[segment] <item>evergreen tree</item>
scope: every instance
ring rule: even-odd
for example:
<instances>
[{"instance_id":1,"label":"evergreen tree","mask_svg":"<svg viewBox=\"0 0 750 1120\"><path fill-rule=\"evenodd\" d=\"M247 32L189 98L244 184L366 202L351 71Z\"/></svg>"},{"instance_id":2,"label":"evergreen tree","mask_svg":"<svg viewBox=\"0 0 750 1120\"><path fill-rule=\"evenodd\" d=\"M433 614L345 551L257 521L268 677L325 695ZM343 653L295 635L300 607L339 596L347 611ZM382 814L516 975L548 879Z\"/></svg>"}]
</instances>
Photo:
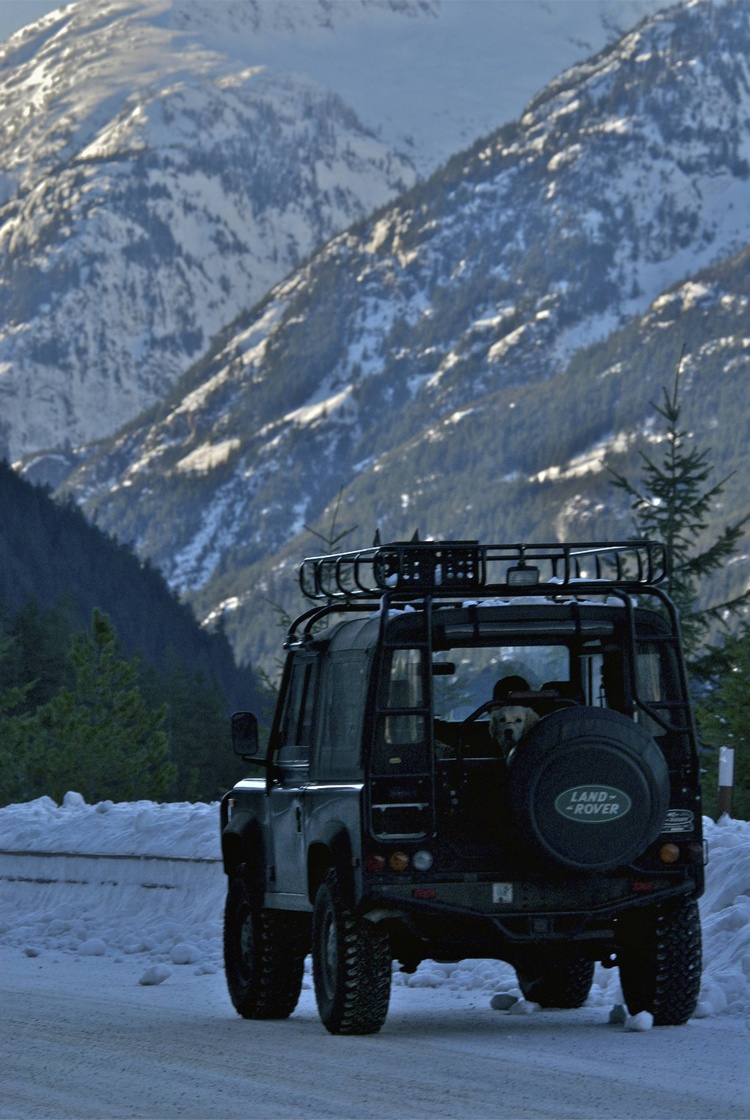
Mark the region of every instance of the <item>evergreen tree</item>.
<instances>
[{"instance_id":1,"label":"evergreen tree","mask_svg":"<svg viewBox=\"0 0 750 1120\"><path fill-rule=\"evenodd\" d=\"M7 636L0 641L0 805L15 800L24 800L26 787L25 777L28 766L28 738L27 731L28 719L21 714L20 710L25 704L30 684L9 684L8 665L14 658L17 639Z\"/></svg>"},{"instance_id":2,"label":"evergreen tree","mask_svg":"<svg viewBox=\"0 0 750 1120\"><path fill-rule=\"evenodd\" d=\"M167 738L164 728L165 709L152 710L145 702L139 686L137 657L128 661L119 656L114 628L105 613L94 609L91 632L75 638L70 656L75 676L74 686L62 688L47 704L40 706L24 725L26 765L24 775L27 797L48 794L59 801L71 788L81 793L89 803L108 798L113 800L164 799L175 776L175 765L169 760Z\"/></svg>"},{"instance_id":3,"label":"evergreen tree","mask_svg":"<svg viewBox=\"0 0 750 1120\"><path fill-rule=\"evenodd\" d=\"M169 800L216 800L236 781L236 761L229 742L228 722L223 694L217 684L200 672L190 673L176 657L166 674L155 676L150 686L165 700L166 714L165 729L167 733L170 757L175 764L175 776L169 791Z\"/></svg>"},{"instance_id":4,"label":"evergreen tree","mask_svg":"<svg viewBox=\"0 0 750 1120\"><path fill-rule=\"evenodd\" d=\"M731 475L712 485L708 482L712 471L709 449L695 448L689 434L680 427L679 379L680 371L678 366L671 395L665 387L663 405L651 404L665 422L665 451L660 463L642 452L643 472L640 485L631 484L628 478L613 471L614 483L631 498L638 536L660 540L665 545L668 573L666 588L680 612L683 639L688 660L693 661L706 649L713 623L725 625L729 617L750 601L750 590L734 598L706 606L701 603L701 589L706 579L721 569L735 552L747 519L726 526L721 534L708 544L703 539L708 528L708 517Z\"/></svg>"},{"instance_id":5,"label":"evergreen tree","mask_svg":"<svg viewBox=\"0 0 750 1120\"><path fill-rule=\"evenodd\" d=\"M59 784L85 792L78 759L73 767L63 761L63 736L75 734L75 742L68 753L72 756L81 751L81 698L83 690L94 693L84 653L95 639L77 631L74 614L65 603L44 610L32 599L12 616L0 603L0 804L52 793L52 773L57 766ZM187 667L180 653L173 648L167 651L164 672L138 659L120 663L129 665L128 672L147 710L156 713L152 724L165 732L172 778L163 796L170 800L214 800L235 783L238 765L229 745L227 697L217 678ZM98 643L108 646L104 632L112 623L97 616ZM137 796L151 796L152 785L141 784ZM252 680L251 697L258 689ZM108 655L101 658L102 668ZM160 725L162 707L165 715Z\"/></svg>"},{"instance_id":6,"label":"evergreen tree","mask_svg":"<svg viewBox=\"0 0 750 1120\"><path fill-rule=\"evenodd\" d=\"M710 449L695 448L688 433L680 427L679 367L671 394L665 387L663 405L652 405L665 422L665 451L660 463L643 453L643 475L640 486L633 485L625 476L614 473L614 483L631 497L638 535L658 539L665 545L668 573L667 589L678 608L687 658L696 684L700 681L702 698L696 712L707 755L706 779L707 811L712 811L717 785L717 746L735 746L735 781L734 814L747 814L750 806L750 630L745 625L738 636L730 634L729 623L750 600L750 590L722 602L705 605L700 593L706 579L721 570L735 552L747 519L726 526L719 536L706 543L710 514L731 475L711 485ZM723 627L722 642L717 644L716 625Z\"/></svg>"},{"instance_id":7,"label":"evergreen tree","mask_svg":"<svg viewBox=\"0 0 750 1120\"><path fill-rule=\"evenodd\" d=\"M38 760L34 757L29 730L29 718L24 712L29 692L34 682L20 683L8 683L15 678L15 662L17 658L18 637L6 636L0 643L0 806L15 801L26 801L35 794L30 775L38 770Z\"/></svg>"},{"instance_id":8,"label":"evergreen tree","mask_svg":"<svg viewBox=\"0 0 750 1120\"><path fill-rule=\"evenodd\" d=\"M9 685L3 682L0 686L0 714L8 714L21 705L25 700L29 685ZM15 644L15 639L11 637L4 637L0 642L0 667L9 660L11 652Z\"/></svg>"},{"instance_id":9,"label":"evergreen tree","mask_svg":"<svg viewBox=\"0 0 750 1120\"><path fill-rule=\"evenodd\" d=\"M697 711L698 722L704 742L714 748L731 747L735 750L734 783L732 814L735 818L750 819L750 688L750 632L746 627L740 635L728 638L721 651L717 651L714 669L714 687L708 690ZM706 793L713 799L717 788L717 768L711 766L704 784Z\"/></svg>"},{"instance_id":10,"label":"evergreen tree","mask_svg":"<svg viewBox=\"0 0 750 1120\"><path fill-rule=\"evenodd\" d=\"M69 658L71 636L74 630L74 616L68 605L62 602L55 607L44 611L37 600L32 598L11 618L4 622L4 630L13 640L7 656L0 660L0 685L24 687L23 712L32 712L39 706L51 699L62 686L72 682L72 668Z\"/></svg>"}]
</instances>

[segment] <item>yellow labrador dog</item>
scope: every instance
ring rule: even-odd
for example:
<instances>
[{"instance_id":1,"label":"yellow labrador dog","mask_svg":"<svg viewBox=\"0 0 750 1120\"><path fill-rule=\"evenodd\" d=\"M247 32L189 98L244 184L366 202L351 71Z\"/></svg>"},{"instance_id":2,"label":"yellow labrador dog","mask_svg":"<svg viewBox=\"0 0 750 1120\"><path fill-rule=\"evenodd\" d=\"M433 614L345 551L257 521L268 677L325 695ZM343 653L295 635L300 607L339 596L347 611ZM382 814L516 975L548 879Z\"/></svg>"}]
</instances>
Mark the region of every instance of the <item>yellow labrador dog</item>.
<instances>
[{"instance_id":1,"label":"yellow labrador dog","mask_svg":"<svg viewBox=\"0 0 750 1120\"><path fill-rule=\"evenodd\" d=\"M508 705L495 709L490 713L489 724L490 736L499 747L503 757L507 758L510 751L518 742L523 735L527 731L538 721L539 717L531 708L518 705Z\"/></svg>"}]
</instances>

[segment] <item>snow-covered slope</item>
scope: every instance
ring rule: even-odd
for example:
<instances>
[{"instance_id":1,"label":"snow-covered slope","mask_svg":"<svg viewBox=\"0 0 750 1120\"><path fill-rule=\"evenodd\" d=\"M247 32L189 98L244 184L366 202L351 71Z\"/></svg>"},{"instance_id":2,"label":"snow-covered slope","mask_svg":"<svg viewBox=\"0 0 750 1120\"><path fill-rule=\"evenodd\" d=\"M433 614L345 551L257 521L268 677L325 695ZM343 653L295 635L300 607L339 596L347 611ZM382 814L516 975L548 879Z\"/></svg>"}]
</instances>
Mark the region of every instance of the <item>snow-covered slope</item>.
<instances>
[{"instance_id":1,"label":"snow-covered slope","mask_svg":"<svg viewBox=\"0 0 750 1120\"><path fill-rule=\"evenodd\" d=\"M236 612L230 626L245 656L258 652L250 633L258 621L257 583L277 593L268 572L311 545L305 524L324 532L343 487L341 517L362 527L359 544L369 544L375 526L396 540L415 527L435 536L548 535L552 526L563 536L576 525L606 531L600 460L628 449L654 419L650 403L671 380L681 349L686 345L686 420L709 436L709 424L728 426L718 449L719 470L737 469L731 501L747 502L743 448L750 406L743 377L748 299L746 246L750 241L750 6L697 0L653 19L612 48L563 74L533 101L519 124L504 127L373 219L337 237L222 336L173 401L89 458L70 483L103 525L127 536L208 614L224 602Z\"/></svg>"},{"instance_id":2,"label":"snow-covered slope","mask_svg":"<svg viewBox=\"0 0 750 1120\"><path fill-rule=\"evenodd\" d=\"M168 26L169 4L158 0L134 6L115 0L106 4L84 2L40 21L35 31L11 39L3 54L4 133L0 220L2 334L0 338L1 437L6 453L93 439L115 430L123 421L164 396L189 363L201 355L218 329L260 298L269 286L316 246L414 181L414 169L369 132L339 98L305 78L274 74L218 55Z\"/></svg>"},{"instance_id":3,"label":"snow-covered slope","mask_svg":"<svg viewBox=\"0 0 750 1120\"><path fill-rule=\"evenodd\" d=\"M213 336L333 234L370 213L465 144L519 112L527 98L566 65L600 46L622 27L659 6L658 0L579 0L553 5L536 0L493 2L467 0L141 0L79 0L21 31L0 48L0 92L3 104L0 188L0 452L14 459L41 448L75 445L105 436L167 394L178 376L207 349Z\"/></svg>"}]
</instances>

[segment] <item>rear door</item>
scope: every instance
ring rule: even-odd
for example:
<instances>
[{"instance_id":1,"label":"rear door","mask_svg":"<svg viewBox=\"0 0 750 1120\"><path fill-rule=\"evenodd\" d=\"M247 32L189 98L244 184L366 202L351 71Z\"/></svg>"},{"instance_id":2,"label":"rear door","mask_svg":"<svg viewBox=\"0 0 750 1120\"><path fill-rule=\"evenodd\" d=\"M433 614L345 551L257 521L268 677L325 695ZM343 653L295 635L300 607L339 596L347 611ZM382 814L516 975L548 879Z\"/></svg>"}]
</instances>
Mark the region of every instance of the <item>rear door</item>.
<instances>
[{"instance_id":1,"label":"rear door","mask_svg":"<svg viewBox=\"0 0 750 1120\"><path fill-rule=\"evenodd\" d=\"M299 653L294 655L285 694L274 755L276 770L269 794L273 857L273 872L270 884L271 890L277 897L276 901L289 908L308 908L305 835L306 801L310 778L310 763L314 744L318 663L314 655Z\"/></svg>"}]
</instances>

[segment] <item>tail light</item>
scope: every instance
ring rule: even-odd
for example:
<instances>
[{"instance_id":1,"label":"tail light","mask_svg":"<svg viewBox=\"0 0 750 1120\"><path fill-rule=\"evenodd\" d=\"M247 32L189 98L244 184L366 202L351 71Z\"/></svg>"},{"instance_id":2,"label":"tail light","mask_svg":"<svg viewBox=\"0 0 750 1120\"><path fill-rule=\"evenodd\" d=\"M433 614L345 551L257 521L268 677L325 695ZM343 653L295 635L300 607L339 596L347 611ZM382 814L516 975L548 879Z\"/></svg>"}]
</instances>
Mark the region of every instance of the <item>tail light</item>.
<instances>
[{"instance_id":1,"label":"tail light","mask_svg":"<svg viewBox=\"0 0 750 1120\"><path fill-rule=\"evenodd\" d=\"M419 850L411 856L405 851L398 849L386 855L376 851L369 852L365 858L364 865L366 870L371 873L376 874L389 870L399 873L411 868L418 872L423 872L431 869L434 861L431 853L425 849Z\"/></svg>"}]
</instances>

